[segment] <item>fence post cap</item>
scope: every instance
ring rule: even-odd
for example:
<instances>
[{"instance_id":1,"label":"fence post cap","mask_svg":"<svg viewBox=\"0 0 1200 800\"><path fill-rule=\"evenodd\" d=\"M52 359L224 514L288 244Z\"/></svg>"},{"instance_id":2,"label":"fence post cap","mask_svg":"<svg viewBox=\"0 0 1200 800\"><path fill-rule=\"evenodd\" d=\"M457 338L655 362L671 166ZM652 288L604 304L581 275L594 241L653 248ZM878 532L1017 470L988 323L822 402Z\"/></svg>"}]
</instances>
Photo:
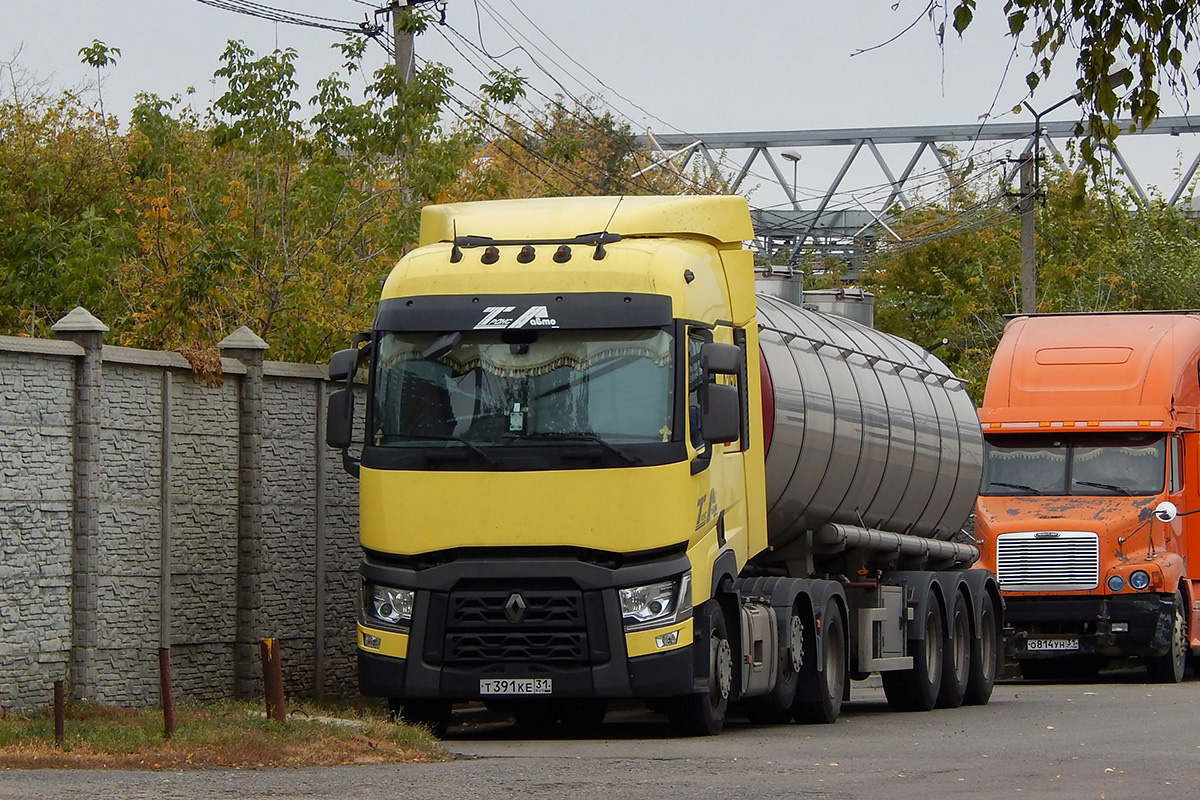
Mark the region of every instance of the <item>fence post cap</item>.
<instances>
[{"instance_id":1,"label":"fence post cap","mask_svg":"<svg viewBox=\"0 0 1200 800\"><path fill-rule=\"evenodd\" d=\"M61 318L51 326L51 330L57 333L88 332L109 332L109 327L81 306L78 306Z\"/></svg>"}]
</instances>

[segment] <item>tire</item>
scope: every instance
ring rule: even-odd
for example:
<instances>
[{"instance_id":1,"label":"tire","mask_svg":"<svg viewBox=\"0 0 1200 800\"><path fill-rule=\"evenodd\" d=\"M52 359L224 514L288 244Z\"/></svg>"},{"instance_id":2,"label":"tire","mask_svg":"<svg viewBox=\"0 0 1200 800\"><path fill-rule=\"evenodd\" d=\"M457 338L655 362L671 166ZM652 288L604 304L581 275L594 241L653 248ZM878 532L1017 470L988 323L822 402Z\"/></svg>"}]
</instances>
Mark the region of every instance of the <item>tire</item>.
<instances>
[{"instance_id":1,"label":"tire","mask_svg":"<svg viewBox=\"0 0 1200 800\"><path fill-rule=\"evenodd\" d=\"M970 673L964 700L966 705L986 705L990 699L1000 665L1000 634L994 600L991 593L984 591L979 616L976 622L975 636L971 638L971 654Z\"/></svg>"},{"instance_id":2,"label":"tire","mask_svg":"<svg viewBox=\"0 0 1200 800\"><path fill-rule=\"evenodd\" d=\"M394 721L399 720L405 723L426 728L434 737L443 738L447 730L451 714L451 705L450 701L431 699L413 699L389 698L390 717Z\"/></svg>"},{"instance_id":3,"label":"tire","mask_svg":"<svg viewBox=\"0 0 1200 800\"><path fill-rule=\"evenodd\" d=\"M706 630L709 650L708 657L709 687L706 693L685 695L676 699L670 713L671 726L677 734L688 736L710 736L719 733L724 724L732 686L734 664L725 613L715 598L706 602L698 611L696 623Z\"/></svg>"},{"instance_id":4,"label":"tire","mask_svg":"<svg viewBox=\"0 0 1200 800\"><path fill-rule=\"evenodd\" d=\"M822 638L822 669L817 671L816 638L818 631L815 626L807 637L797 696L793 709L796 721L808 724L829 724L835 722L840 714L847 675L846 668L846 637L840 609L835 604L830 604L820 634Z\"/></svg>"},{"instance_id":5,"label":"tire","mask_svg":"<svg viewBox=\"0 0 1200 800\"><path fill-rule=\"evenodd\" d=\"M776 686L768 694L745 701L745 711L750 722L754 724L779 724L791 721L799 680L799 675L804 663L804 644L805 626L799 610L793 606L788 613L781 636Z\"/></svg>"},{"instance_id":6,"label":"tire","mask_svg":"<svg viewBox=\"0 0 1200 800\"><path fill-rule=\"evenodd\" d=\"M963 704L971 673L972 642L969 610L965 596L960 592L955 592L952 609L944 638L941 686L936 703L937 708L957 708Z\"/></svg>"},{"instance_id":7,"label":"tire","mask_svg":"<svg viewBox=\"0 0 1200 800\"><path fill-rule=\"evenodd\" d=\"M924 639L909 639L909 648L913 658L913 667L909 669L883 672L881 676L885 693L889 706L895 710L908 711L927 711L933 709L941 691L945 641L941 602L935 594L929 593L923 608L925 630Z\"/></svg>"},{"instance_id":8,"label":"tire","mask_svg":"<svg viewBox=\"0 0 1200 800\"><path fill-rule=\"evenodd\" d=\"M1174 596L1173 621L1170 646L1167 653L1161 656L1145 657L1145 663L1149 679L1156 683L1180 683L1183 679L1190 648L1183 597L1181 593L1177 591Z\"/></svg>"}]
</instances>

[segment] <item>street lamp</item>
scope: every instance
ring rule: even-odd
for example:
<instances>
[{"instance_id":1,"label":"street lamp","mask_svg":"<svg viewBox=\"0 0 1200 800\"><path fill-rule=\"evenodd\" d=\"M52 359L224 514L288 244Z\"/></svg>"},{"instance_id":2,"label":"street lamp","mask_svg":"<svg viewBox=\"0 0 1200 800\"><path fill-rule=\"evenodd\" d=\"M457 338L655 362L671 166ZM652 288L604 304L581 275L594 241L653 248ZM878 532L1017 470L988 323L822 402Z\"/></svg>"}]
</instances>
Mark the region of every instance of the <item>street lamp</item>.
<instances>
[{"instance_id":1,"label":"street lamp","mask_svg":"<svg viewBox=\"0 0 1200 800\"><path fill-rule=\"evenodd\" d=\"M793 149L789 149L781 152L781 156L786 160L792 163L792 170L791 199L794 209L799 210L799 204L796 195L797 173L797 166L802 157L801 153Z\"/></svg>"},{"instance_id":2,"label":"street lamp","mask_svg":"<svg viewBox=\"0 0 1200 800\"><path fill-rule=\"evenodd\" d=\"M1077 92L1038 112L1025 99L1022 104L1034 117L1033 143L1022 155L1020 173L1020 199L1018 205L1021 214L1020 237L1020 256L1021 314L1036 313L1036 295L1037 267L1036 263L1034 198L1040 193L1040 146L1042 135L1041 118L1072 101L1079 102L1083 96ZM1119 66L1107 76L1106 81L1111 88L1128 85L1134 76L1128 67Z\"/></svg>"}]
</instances>

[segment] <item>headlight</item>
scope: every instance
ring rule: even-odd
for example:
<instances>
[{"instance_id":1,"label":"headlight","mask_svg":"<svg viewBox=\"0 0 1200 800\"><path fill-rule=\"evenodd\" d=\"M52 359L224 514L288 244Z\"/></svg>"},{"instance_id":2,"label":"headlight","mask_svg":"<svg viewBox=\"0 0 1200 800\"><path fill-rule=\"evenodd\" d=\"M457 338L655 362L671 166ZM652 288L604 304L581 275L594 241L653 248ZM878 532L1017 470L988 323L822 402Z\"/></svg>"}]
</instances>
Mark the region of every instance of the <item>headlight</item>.
<instances>
[{"instance_id":1,"label":"headlight","mask_svg":"<svg viewBox=\"0 0 1200 800\"><path fill-rule=\"evenodd\" d=\"M1124 587L1124 579L1119 575L1112 575L1107 580L1108 589L1112 592L1116 593L1121 591Z\"/></svg>"},{"instance_id":2,"label":"headlight","mask_svg":"<svg viewBox=\"0 0 1200 800\"><path fill-rule=\"evenodd\" d=\"M394 625L408 625L411 621L415 591L408 589L401 589L369 584L367 600L367 611L369 615L381 621Z\"/></svg>"},{"instance_id":3,"label":"headlight","mask_svg":"<svg viewBox=\"0 0 1200 800\"><path fill-rule=\"evenodd\" d=\"M619 594L622 616L626 630L631 631L661 626L687 617L692 609L690 573L686 573L678 579L620 589Z\"/></svg>"},{"instance_id":4,"label":"headlight","mask_svg":"<svg viewBox=\"0 0 1200 800\"><path fill-rule=\"evenodd\" d=\"M1129 583L1130 587L1136 590L1143 590L1149 585L1150 581L1149 574L1143 570L1137 570L1129 574Z\"/></svg>"}]
</instances>

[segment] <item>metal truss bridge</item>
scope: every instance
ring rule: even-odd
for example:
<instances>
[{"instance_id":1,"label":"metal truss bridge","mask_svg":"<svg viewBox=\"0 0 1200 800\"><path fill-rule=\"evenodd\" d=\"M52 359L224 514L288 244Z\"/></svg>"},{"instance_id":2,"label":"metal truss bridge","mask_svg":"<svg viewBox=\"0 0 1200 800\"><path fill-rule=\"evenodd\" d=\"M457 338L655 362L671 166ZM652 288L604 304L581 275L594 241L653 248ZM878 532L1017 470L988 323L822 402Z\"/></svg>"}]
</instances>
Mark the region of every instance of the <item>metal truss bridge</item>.
<instances>
[{"instance_id":1,"label":"metal truss bridge","mask_svg":"<svg viewBox=\"0 0 1200 800\"><path fill-rule=\"evenodd\" d=\"M759 251L770 257L782 250L835 257L847 262L849 277L853 277L855 262L881 238L900 240L888 223L895 209L910 208L934 182L948 186L982 172L977 162L986 162L995 173L994 184L1011 184L1017 168L1013 152L1029 153L1044 149L1055 156L1063 155L1059 145L1075 138L1075 121L1042 121L947 125L779 131L720 132L697 134L652 134L639 138L642 145L663 152L657 163L672 162L680 170L693 158L702 158L725 175L733 174L732 189L739 192L751 178L758 182L759 190L781 197L779 204L751 209ZM1135 204L1148 204L1152 200L1120 146L1134 149L1148 138L1200 133L1200 118L1160 117L1144 130L1131 131L1132 120L1116 120L1122 131L1112 152L1116 176L1127 185ZM815 148L838 148L845 158L826 187L799 191L796 182L798 164L808 150ZM1171 205L1182 206L1191 202L1190 189L1200 165L1200 139L1190 136L1183 142L1195 153L1188 168L1171 177L1173 192L1161 195ZM872 171L876 183L867 189L842 189L853 169L858 176ZM809 160L835 164L837 156L813 153Z\"/></svg>"}]
</instances>

